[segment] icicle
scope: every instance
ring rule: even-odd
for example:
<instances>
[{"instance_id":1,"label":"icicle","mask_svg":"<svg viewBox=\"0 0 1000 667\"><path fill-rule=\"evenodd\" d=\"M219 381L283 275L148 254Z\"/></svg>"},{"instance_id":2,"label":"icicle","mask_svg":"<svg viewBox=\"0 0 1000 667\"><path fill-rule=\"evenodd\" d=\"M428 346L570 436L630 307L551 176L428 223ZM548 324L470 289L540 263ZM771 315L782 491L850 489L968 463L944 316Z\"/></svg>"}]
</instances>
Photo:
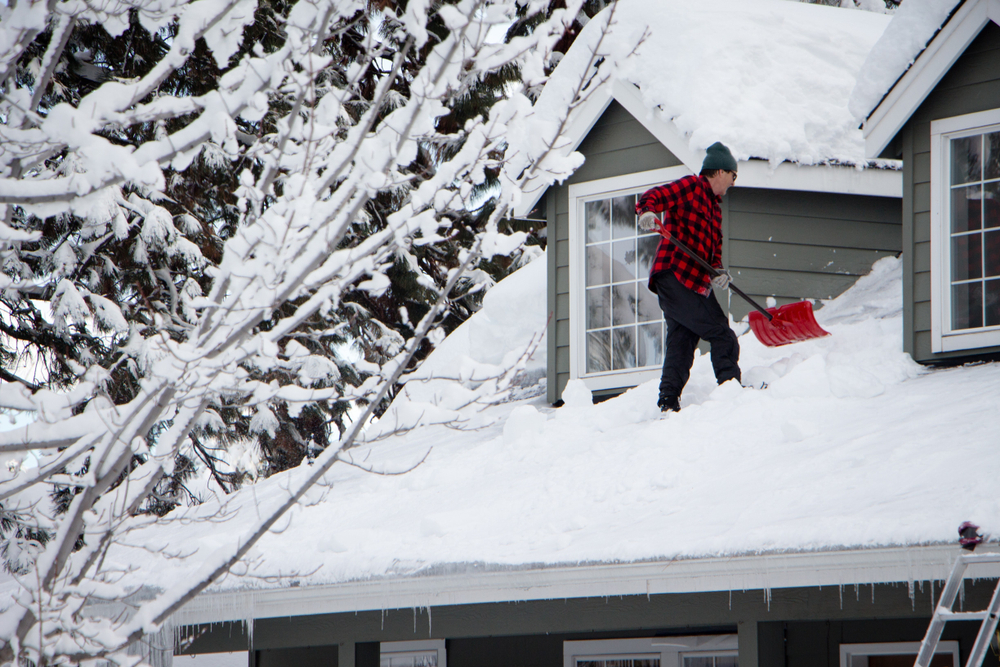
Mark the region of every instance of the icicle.
<instances>
[{"instance_id":1,"label":"icicle","mask_svg":"<svg viewBox=\"0 0 1000 667\"><path fill-rule=\"evenodd\" d=\"M729 609L731 612L732 608L732 590L730 587L729 594Z\"/></svg>"},{"instance_id":2,"label":"icicle","mask_svg":"<svg viewBox=\"0 0 1000 667\"><path fill-rule=\"evenodd\" d=\"M384 623L385 619L386 611L383 604L383 608L381 610L381 630L385 631L384 630Z\"/></svg>"},{"instance_id":3,"label":"icicle","mask_svg":"<svg viewBox=\"0 0 1000 667\"><path fill-rule=\"evenodd\" d=\"M854 583L854 588L856 595L856 601L859 602L860 600L860 592L859 588L860 588L858 583Z\"/></svg>"},{"instance_id":4,"label":"icicle","mask_svg":"<svg viewBox=\"0 0 1000 667\"><path fill-rule=\"evenodd\" d=\"M839 597L840 609L843 610L843 585L839 583L838 587Z\"/></svg>"},{"instance_id":5,"label":"icicle","mask_svg":"<svg viewBox=\"0 0 1000 667\"><path fill-rule=\"evenodd\" d=\"M771 589L769 586L764 588L764 596L766 603L768 612L770 610L771 594Z\"/></svg>"},{"instance_id":6,"label":"icicle","mask_svg":"<svg viewBox=\"0 0 1000 667\"><path fill-rule=\"evenodd\" d=\"M427 606L428 622L428 638L433 638L432 629L431 606Z\"/></svg>"},{"instance_id":7,"label":"icicle","mask_svg":"<svg viewBox=\"0 0 1000 667\"><path fill-rule=\"evenodd\" d=\"M413 631L415 635L417 631L417 607L414 606L412 609L413 609Z\"/></svg>"},{"instance_id":8,"label":"icicle","mask_svg":"<svg viewBox=\"0 0 1000 667\"><path fill-rule=\"evenodd\" d=\"M871 583L871 601L874 606L875 600L875 583Z\"/></svg>"},{"instance_id":9,"label":"icicle","mask_svg":"<svg viewBox=\"0 0 1000 667\"><path fill-rule=\"evenodd\" d=\"M935 598L935 580L930 580L930 599L931 611L932 616L936 607Z\"/></svg>"},{"instance_id":10,"label":"icicle","mask_svg":"<svg viewBox=\"0 0 1000 667\"><path fill-rule=\"evenodd\" d=\"M908 594L911 601L911 606L914 611L915 609L915 583L912 579L908 581Z\"/></svg>"},{"instance_id":11,"label":"icicle","mask_svg":"<svg viewBox=\"0 0 1000 667\"><path fill-rule=\"evenodd\" d=\"M243 622L247 634L248 642L248 649L252 654L253 650L253 645L254 629L256 613L255 611L256 607L257 595L255 591L251 591L247 596L247 605Z\"/></svg>"},{"instance_id":12,"label":"icicle","mask_svg":"<svg viewBox=\"0 0 1000 667\"><path fill-rule=\"evenodd\" d=\"M964 578L959 587L959 593L960 611L964 611L965 584Z\"/></svg>"}]
</instances>

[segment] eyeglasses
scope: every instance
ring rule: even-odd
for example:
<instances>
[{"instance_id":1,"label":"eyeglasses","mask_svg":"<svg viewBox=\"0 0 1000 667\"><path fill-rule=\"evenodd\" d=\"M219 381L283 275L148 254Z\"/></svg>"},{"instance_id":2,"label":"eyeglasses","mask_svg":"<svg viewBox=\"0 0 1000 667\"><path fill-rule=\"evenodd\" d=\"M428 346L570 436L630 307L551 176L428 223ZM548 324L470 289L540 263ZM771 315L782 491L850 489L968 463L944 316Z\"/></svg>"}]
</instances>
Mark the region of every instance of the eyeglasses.
<instances>
[{"instance_id":1,"label":"eyeglasses","mask_svg":"<svg viewBox=\"0 0 1000 667\"><path fill-rule=\"evenodd\" d=\"M732 175L733 182L737 181L737 172L729 170L726 170L726 172Z\"/></svg>"}]
</instances>

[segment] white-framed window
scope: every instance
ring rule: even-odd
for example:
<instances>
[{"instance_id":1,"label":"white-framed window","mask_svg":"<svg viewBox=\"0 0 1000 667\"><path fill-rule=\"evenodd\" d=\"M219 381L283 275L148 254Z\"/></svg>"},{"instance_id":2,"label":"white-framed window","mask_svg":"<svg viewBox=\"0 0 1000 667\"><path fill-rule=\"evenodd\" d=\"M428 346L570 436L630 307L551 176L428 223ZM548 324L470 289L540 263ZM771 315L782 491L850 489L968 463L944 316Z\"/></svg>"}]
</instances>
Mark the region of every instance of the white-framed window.
<instances>
[{"instance_id":1,"label":"white-framed window","mask_svg":"<svg viewBox=\"0 0 1000 667\"><path fill-rule=\"evenodd\" d=\"M736 634L638 638L604 640L564 641L564 667L738 667L738 643Z\"/></svg>"},{"instance_id":2,"label":"white-framed window","mask_svg":"<svg viewBox=\"0 0 1000 667\"><path fill-rule=\"evenodd\" d=\"M659 241L659 234L638 230L635 206L637 196L652 187L692 174L688 167L681 166L570 185L569 189L570 303L570 378L581 378L593 390L619 387L657 377L663 361L664 325L657 298L646 286Z\"/></svg>"},{"instance_id":3,"label":"white-framed window","mask_svg":"<svg viewBox=\"0 0 1000 667\"><path fill-rule=\"evenodd\" d=\"M420 641L386 642L380 643L380 667L447 667L445 640L424 640Z\"/></svg>"},{"instance_id":4,"label":"white-framed window","mask_svg":"<svg viewBox=\"0 0 1000 667\"><path fill-rule=\"evenodd\" d=\"M920 648L920 642L893 642L887 643L840 644L840 667L912 667L915 661ZM961 667L958 641L940 641L930 667Z\"/></svg>"},{"instance_id":5,"label":"white-framed window","mask_svg":"<svg viewBox=\"0 0 1000 667\"><path fill-rule=\"evenodd\" d=\"M932 350L936 353L1000 345L1000 109L933 121L931 125L931 297Z\"/></svg>"}]
</instances>

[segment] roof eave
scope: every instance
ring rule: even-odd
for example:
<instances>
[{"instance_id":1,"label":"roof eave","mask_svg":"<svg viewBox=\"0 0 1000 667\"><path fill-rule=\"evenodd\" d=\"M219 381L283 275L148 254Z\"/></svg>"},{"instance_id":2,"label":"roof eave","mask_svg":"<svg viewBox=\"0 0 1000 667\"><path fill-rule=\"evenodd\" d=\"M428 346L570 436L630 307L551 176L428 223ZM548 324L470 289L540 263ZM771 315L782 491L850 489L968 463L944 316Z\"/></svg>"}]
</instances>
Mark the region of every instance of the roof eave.
<instances>
[{"instance_id":1,"label":"roof eave","mask_svg":"<svg viewBox=\"0 0 1000 667\"><path fill-rule=\"evenodd\" d=\"M878 104L869 114L862 126L866 153L870 157L876 157L881 154L954 63L958 59L988 21L1000 22L1000 0L966 0L957 7L906 71L893 85Z\"/></svg>"},{"instance_id":2,"label":"roof eave","mask_svg":"<svg viewBox=\"0 0 1000 667\"><path fill-rule=\"evenodd\" d=\"M753 160L740 164L740 185L746 187L815 191L848 194L901 197L902 175L900 171L880 169L861 169L848 165L804 165L784 162L776 168L766 161ZM595 94L581 107L572 121L567 135L570 140L563 149L563 155L568 155L577 149L613 99L620 104L693 173L698 173L705 152L691 150L685 138L672 122L661 118L644 104L640 92L632 83L615 80L604 84L605 89ZM534 190L526 193L514 211L515 217L527 217L549 187L540 185Z\"/></svg>"},{"instance_id":3,"label":"roof eave","mask_svg":"<svg viewBox=\"0 0 1000 667\"><path fill-rule=\"evenodd\" d=\"M562 565L487 571L472 567L461 573L406 575L335 584L203 593L178 612L172 619L175 626L263 618L468 604L631 595L643 595L906 582L946 579L960 551L954 544L747 555L614 564ZM1000 565L989 566L976 576L1000 576Z\"/></svg>"}]
</instances>

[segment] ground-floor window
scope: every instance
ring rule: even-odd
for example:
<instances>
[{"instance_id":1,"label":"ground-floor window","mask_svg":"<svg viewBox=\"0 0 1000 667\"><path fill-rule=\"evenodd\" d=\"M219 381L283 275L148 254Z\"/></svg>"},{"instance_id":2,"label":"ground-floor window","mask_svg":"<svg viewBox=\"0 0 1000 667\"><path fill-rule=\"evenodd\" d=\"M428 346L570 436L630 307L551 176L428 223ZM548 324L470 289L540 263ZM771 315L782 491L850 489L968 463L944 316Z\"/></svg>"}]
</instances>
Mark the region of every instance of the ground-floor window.
<instances>
[{"instance_id":1,"label":"ground-floor window","mask_svg":"<svg viewBox=\"0 0 1000 667\"><path fill-rule=\"evenodd\" d=\"M915 661L920 648L920 642L890 642L886 643L850 644L840 644L840 667L912 667ZM938 645L930 667L960 667L958 641L941 641Z\"/></svg>"},{"instance_id":2,"label":"ground-floor window","mask_svg":"<svg viewBox=\"0 0 1000 667\"><path fill-rule=\"evenodd\" d=\"M575 641L564 642L564 667L738 667L738 651L737 634L726 634L603 640Z\"/></svg>"},{"instance_id":3,"label":"ground-floor window","mask_svg":"<svg viewBox=\"0 0 1000 667\"><path fill-rule=\"evenodd\" d=\"M380 643L380 667L446 667L446 655L445 640L423 640L425 641L385 642Z\"/></svg>"}]
</instances>

